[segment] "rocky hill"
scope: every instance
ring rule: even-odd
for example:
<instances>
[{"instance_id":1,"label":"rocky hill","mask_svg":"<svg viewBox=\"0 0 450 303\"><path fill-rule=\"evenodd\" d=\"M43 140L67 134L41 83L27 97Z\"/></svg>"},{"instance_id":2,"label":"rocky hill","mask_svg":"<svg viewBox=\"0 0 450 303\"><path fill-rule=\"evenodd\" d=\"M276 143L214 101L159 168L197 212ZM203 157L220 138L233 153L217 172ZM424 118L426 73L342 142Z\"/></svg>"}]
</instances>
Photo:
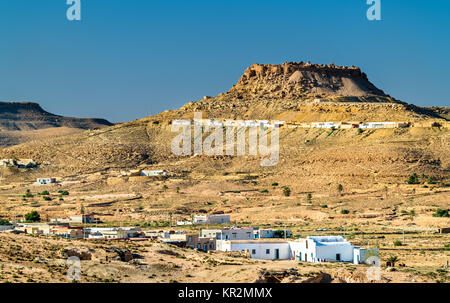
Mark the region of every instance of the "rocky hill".
<instances>
[{"instance_id":1,"label":"rocky hill","mask_svg":"<svg viewBox=\"0 0 450 303\"><path fill-rule=\"evenodd\" d=\"M103 119L77 118L59 116L48 112L42 109L40 105L36 103L26 102L19 103L7 102L0 102L0 146L5 146L19 144L33 139L37 139L53 137L61 135L65 135L89 129L98 129L114 125Z\"/></svg>"},{"instance_id":2,"label":"rocky hill","mask_svg":"<svg viewBox=\"0 0 450 303\"><path fill-rule=\"evenodd\" d=\"M386 94L371 83L366 75L357 67L351 67L291 62L279 65L263 64L254 64L247 69L236 84L227 92L214 97L204 97L202 100L186 104L181 110L186 112L201 111L209 117L235 119L275 119L293 122L335 121L414 121L432 118L444 119L436 110L422 108L399 101Z\"/></svg>"}]
</instances>

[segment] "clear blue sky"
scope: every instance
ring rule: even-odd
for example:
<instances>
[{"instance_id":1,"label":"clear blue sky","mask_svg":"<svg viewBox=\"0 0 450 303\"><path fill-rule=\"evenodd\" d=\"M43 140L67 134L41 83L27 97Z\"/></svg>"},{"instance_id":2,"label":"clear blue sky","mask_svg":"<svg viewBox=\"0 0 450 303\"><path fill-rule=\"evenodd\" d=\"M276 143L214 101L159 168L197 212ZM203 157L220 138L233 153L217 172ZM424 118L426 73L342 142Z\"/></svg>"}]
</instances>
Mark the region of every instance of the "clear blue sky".
<instances>
[{"instance_id":1,"label":"clear blue sky","mask_svg":"<svg viewBox=\"0 0 450 303\"><path fill-rule=\"evenodd\" d=\"M180 107L187 102L199 99L205 95L214 96L229 89L238 79L246 67L254 63L282 63L286 61L306 61L360 66L374 84L398 99L419 105L450 106L448 94L450 83L450 1L382 0L382 21L369 22L366 18L366 0L297 0L293 1L237 0L212 0L208 1L188 0L82 0L82 22L69 22L66 18L66 0L0 0L0 101L32 101L40 103L46 110L62 115L84 117L103 117L115 122L123 122Z\"/></svg>"}]
</instances>

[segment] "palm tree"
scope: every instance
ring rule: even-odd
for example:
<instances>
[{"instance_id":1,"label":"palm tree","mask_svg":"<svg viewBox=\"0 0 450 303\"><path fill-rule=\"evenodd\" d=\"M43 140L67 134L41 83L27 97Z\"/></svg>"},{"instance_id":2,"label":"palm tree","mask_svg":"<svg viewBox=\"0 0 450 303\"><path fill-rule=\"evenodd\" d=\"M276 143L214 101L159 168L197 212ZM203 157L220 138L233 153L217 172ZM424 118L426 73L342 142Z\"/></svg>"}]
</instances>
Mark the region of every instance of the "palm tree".
<instances>
[{"instance_id":1,"label":"palm tree","mask_svg":"<svg viewBox=\"0 0 450 303\"><path fill-rule=\"evenodd\" d=\"M391 267L395 267L395 263L399 261L399 258L396 256L391 256L386 260L393 266Z\"/></svg>"}]
</instances>

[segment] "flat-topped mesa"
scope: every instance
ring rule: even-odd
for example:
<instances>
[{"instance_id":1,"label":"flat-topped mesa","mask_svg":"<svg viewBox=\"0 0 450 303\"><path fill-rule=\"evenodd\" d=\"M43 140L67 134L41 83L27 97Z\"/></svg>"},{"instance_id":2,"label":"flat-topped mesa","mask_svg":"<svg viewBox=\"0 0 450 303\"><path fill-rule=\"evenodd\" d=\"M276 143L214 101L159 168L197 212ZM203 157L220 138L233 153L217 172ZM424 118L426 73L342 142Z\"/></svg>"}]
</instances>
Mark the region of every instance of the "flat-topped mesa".
<instances>
[{"instance_id":1,"label":"flat-topped mesa","mask_svg":"<svg viewBox=\"0 0 450 303\"><path fill-rule=\"evenodd\" d=\"M229 92L243 93L262 94L268 97L297 98L302 98L313 95L325 97L375 97L390 98L384 92L374 86L368 79L366 74L361 72L360 68L353 66L348 67L344 66L337 66L333 64L327 65L298 62L289 62L277 65L269 64L252 64L243 74L236 85L231 88Z\"/></svg>"},{"instance_id":2,"label":"flat-topped mesa","mask_svg":"<svg viewBox=\"0 0 450 303\"><path fill-rule=\"evenodd\" d=\"M353 66L349 67L345 66L337 66L332 63L329 65L316 64L300 62L286 62L286 63L275 65L277 64L258 64L256 63L252 65L246 70L241 78L238 83L246 82L245 81L255 77L259 77L279 75L287 76L297 71L303 71L324 72L331 73L333 72L338 73L352 77L363 77L367 80L367 76L361 72L360 68Z\"/></svg>"},{"instance_id":3,"label":"flat-topped mesa","mask_svg":"<svg viewBox=\"0 0 450 303\"><path fill-rule=\"evenodd\" d=\"M16 112L21 110L25 111L29 111L44 112L44 111L41 106L37 103L31 102L4 102L0 101L0 113L11 112Z\"/></svg>"},{"instance_id":4,"label":"flat-topped mesa","mask_svg":"<svg viewBox=\"0 0 450 303\"><path fill-rule=\"evenodd\" d=\"M65 127L79 129L95 129L113 125L113 124L104 119L88 118L78 118L66 117L50 113L44 110L38 103L30 102L0 102L0 131L6 131L35 130L58 127Z\"/></svg>"}]
</instances>

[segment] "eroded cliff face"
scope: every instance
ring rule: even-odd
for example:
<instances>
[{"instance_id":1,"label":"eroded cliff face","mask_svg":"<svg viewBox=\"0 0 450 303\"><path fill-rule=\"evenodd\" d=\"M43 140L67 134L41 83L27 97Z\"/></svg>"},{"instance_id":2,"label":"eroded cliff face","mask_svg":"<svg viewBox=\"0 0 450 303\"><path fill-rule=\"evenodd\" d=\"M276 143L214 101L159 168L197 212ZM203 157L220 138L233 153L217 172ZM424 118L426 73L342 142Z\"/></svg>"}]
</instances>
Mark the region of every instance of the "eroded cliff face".
<instances>
[{"instance_id":1,"label":"eroded cliff face","mask_svg":"<svg viewBox=\"0 0 450 303\"><path fill-rule=\"evenodd\" d=\"M247 69L237 83L230 91L245 94L253 94L266 95L277 98L290 98L299 99L335 97L354 97L373 102L389 102L393 101L390 97L370 83L366 75L358 68L353 66L349 67L342 66L313 64L300 62L298 63L291 62L279 65L265 64L254 64Z\"/></svg>"}]
</instances>

